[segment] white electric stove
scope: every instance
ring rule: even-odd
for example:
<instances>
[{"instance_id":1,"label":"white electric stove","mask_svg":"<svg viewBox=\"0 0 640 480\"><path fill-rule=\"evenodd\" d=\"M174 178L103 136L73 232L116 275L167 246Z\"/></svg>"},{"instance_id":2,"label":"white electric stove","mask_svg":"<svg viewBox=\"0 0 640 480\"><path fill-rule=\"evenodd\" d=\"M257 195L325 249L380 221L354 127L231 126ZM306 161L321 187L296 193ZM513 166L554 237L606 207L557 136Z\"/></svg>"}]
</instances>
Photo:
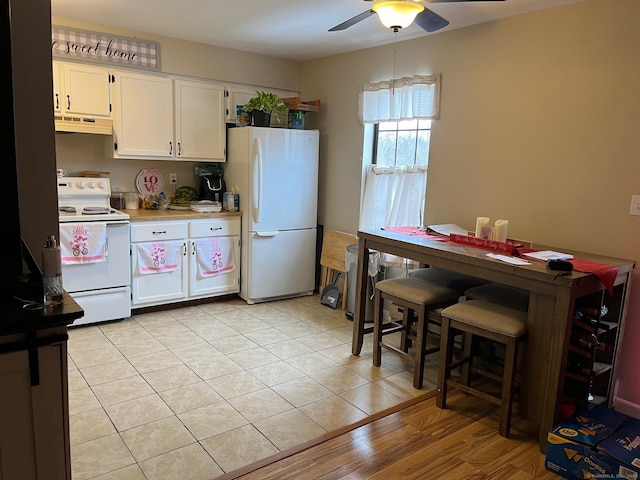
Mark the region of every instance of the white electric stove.
<instances>
[{"instance_id":1,"label":"white electric stove","mask_svg":"<svg viewBox=\"0 0 640 480\"><path fill-rule=\"evenodd\" d=\"M110 206L110 178L60 177L57 181L59 216L59 223L67 228L81 227L96 222L103 222L106 226L107 249L104 261L62 264L63 289L83 308L85 315L73 322L72 326L117 320L129 317L131 313L131 295L129 215Z\"/></svg>"}]
</instances>

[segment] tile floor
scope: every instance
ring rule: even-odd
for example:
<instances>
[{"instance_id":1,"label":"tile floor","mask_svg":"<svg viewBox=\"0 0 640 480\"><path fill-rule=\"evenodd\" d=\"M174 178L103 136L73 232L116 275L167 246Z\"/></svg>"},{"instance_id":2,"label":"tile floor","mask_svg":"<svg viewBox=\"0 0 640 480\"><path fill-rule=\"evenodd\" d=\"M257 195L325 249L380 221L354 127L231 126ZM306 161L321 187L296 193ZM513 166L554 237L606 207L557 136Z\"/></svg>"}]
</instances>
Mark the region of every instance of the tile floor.
<instances>
[{"instance_id":1,"label":"tile floor","mask_svg":"<svg viewBox=\"0 0 640 480\"><path fill-rule=\"evenodd\" d=\"M432 389L437 367L428 361L424 390L413 389L411 364L384 350L382 367L373 367L371 335L367 335L361 356L351 356L352 323L346 319L343 310L322 306L318 295L300 298L253 305L237 299L138 315L118 322L69 329L69 390L72 479L149 480L210 480L398 404Z\"/></svg>"}]
</instances>

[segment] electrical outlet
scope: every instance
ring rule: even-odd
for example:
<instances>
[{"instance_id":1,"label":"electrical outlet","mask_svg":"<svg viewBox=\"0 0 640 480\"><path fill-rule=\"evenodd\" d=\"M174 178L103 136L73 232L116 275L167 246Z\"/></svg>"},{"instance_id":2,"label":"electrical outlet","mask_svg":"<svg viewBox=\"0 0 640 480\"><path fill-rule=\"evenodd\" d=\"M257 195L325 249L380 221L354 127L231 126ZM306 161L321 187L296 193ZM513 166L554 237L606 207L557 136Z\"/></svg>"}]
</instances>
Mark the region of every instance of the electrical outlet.
<instances>
[{"instance_id":1,"label":"electrical outlet","mask_svg":"<svg viewBox=\"0 0 640 480\"><path fill-rule=\"evenodd\" d=\"M170 173L170 183L173 184L177 184L177 175L174 173Z\"/></svg>"},{"instance_id":2,"label":"electrical outlet","mask_svg":"<svg viewBox=\"0 0 640 480\"><path fill-rule=\"evenodd\" d=\"M630 215L640 216L640 195L633 195L632 198L630 210Z\"/></svg>"}]
</instances>

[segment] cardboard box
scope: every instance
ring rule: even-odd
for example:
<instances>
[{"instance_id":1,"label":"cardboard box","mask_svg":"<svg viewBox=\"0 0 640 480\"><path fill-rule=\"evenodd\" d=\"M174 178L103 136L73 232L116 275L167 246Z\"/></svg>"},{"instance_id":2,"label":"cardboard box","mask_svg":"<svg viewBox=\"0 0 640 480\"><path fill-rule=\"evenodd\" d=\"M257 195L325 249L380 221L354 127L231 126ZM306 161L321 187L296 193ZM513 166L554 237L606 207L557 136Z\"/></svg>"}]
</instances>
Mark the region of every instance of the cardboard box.
<instances>
[{"instance_id":1,"label":"cardboard box","mask_svg":"<svg viewBox=\"0 0 640 480\"><path fill-rule=\"evenodd\" d=\"M587 446L565 438L550 431L548 439L545 466L547 470L551 471L568 479L576 479L580 480L596 478L607 479L621 479L624 478L610 473L618 470L615 461L603 454L591 449Z\"/></svg>"},{"instance_id":2,"label":"cardboard box","mask_svg":"<svg viewBox=\"0 0 640 480\"><path fill-rule=\"evenodd\" d=\"M585 445L590 448L594 447L602 441L612 435L629 417L604 406L592 403L588 403L577 410L575 414L559 424L553 429L553 433L572 441Z\"/></svg>"},{"instance_id":3,"label":"cardboard box","mask_svg":"<svg viewBox=\"0 0 640 480\"><path fill-rule=\"evenodd\" d=\"M619 467L617 461L595 448L602 442L613 435L624 423L629 417L603 406L592 403L588 403L577 411L574 415L557 425L548 435L547 451L545 464L546 468L566 478L583 480L592 478L621 479L625 478L618 475Z\"/></svg>"},{"instance_id":4,"label":"cardboard box","mask_svg":"<svg viewBox=\"0 0 640 480\"><path fill-rule=\"evenodd\" d=\"M283 98L281 99L285 104L289 110L299 111L314 112L319 112L321 104L320 100L306 101L301 101L299 97L291 97L289 98Z\"/></svg>"},{"instance_id":5,"label":"cardboard box","mask_svg":"<svg viewBox=\"0 0 640 480\"><path fill-rule=\"evenodd\" d=\"M614 459L617 467L616 472L621 478L634 479L640 477L640 420L628 417L620 428L610 436L598 445L597 450L610 458Z\"/></svg>"}]
</instances>

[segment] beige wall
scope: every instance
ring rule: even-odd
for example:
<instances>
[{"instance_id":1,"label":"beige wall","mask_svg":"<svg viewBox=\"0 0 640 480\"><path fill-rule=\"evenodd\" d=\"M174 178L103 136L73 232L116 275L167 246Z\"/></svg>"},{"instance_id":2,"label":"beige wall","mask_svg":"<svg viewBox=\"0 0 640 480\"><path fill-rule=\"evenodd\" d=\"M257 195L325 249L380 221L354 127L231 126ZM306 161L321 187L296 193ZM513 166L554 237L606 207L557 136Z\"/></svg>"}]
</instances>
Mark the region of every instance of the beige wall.
<instances>
[{"instance_id":1,"label":"beige wall","mask_svg":"<svg viewBox=\"0 0 640 480\"><path fill-rule=\"evenodd\" d=\"M433 123L427 192L426 223L455 223L472 230L477 216L509 219L509 235L544 244L636 260L640 258L640 218L628 215L632 194L640 194L640 97L638 93L640 29L640 3L636 0L591 0L573 5L551 9L397 44L396 76L424 73L442 73L441 119ZM323 99L323 113L310 117L310 125L321 128L321 175L320 224L353 233L357 230L363 130L357 120L357 94L362 82L386 79L393 77L393 45L304 63L302 79L304 97ZM620 387L620 394L640 405L640 385L634 367L640 363L640 351L632 344L640 339L640 272L636 272L622 354L623 376L629 381Z\"/></svg>"}]
</instances>

